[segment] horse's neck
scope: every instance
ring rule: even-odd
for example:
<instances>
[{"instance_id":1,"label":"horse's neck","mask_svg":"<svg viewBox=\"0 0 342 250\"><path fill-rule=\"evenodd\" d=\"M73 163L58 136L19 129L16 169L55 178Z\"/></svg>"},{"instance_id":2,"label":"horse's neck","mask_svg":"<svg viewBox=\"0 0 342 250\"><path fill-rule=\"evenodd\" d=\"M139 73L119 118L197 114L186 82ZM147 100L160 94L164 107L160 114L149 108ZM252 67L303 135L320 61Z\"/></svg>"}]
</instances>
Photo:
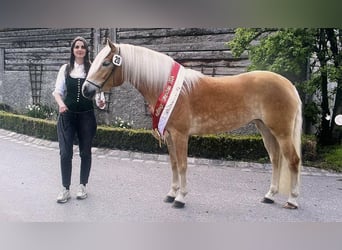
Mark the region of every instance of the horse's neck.
<instances>
[{"instance_id":1,"label":"horse's neck","mask_svg":"<svg viewBox=\"0 0 342 250\"><path fill-rule=\"evenodd\" d=\"M129 45L123 45L122 50L123 56L127 56L128 63L124 75L129 79L124 79L131 83L144 97L151 105L155 104L165 85L167 81L168 75L174 61L169 57L165 55L159 53L142 47Z\"/></svg>"},{"instance_id":2,"label":"horse's neck","mask_svg":"<svg viewBox=\"0 0 342 250\"><path fill-rule=\"evenodd\" d=\"M131 83L141 94L148 103L149 104L154 106L156 103L160 94L161 94L161 91L159 91L151 87L152 86L148 84L150 83L140 83L142 82L137 83L131 82Z\"/></svg>"}]
</instances>

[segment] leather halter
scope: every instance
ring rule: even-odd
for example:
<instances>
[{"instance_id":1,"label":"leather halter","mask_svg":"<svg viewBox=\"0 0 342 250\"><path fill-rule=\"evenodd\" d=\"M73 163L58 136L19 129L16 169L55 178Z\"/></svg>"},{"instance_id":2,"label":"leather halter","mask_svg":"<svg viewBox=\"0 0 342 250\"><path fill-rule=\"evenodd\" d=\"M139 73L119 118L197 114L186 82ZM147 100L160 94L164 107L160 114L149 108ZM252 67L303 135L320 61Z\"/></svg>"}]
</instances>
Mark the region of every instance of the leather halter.
<instances>
[{"instance_id":1,"label":"leather halter","mask_svg":"<svg viewBox=\"0 0 342 250\"><path fill-rule=\"evenodd\" d=\"M111 74L108 75L108 76L102 83L98 84L87 79L86 80L86 81L100 90L103 88L104 84L109 78ZM121 65L121 61L120 64L115 64L113 59L111 62L114 66L112 70L112 72L119 66ZM114 54L113 57L114 60L115 56L119 56L119 58L121 58L120 53L120 47L118 47L118 54Z\"/></svg>"}]
</instances>

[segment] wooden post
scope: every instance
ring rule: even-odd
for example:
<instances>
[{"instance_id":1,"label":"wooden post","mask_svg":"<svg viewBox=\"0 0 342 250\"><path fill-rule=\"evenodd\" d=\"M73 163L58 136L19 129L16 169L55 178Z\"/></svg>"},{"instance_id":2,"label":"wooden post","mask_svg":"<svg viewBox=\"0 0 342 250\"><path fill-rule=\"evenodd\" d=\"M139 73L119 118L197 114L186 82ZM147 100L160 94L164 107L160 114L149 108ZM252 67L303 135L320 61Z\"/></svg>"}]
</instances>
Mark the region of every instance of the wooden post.
<instances>
[{"instance_id":1,"label":"wooden post","mask_svg":"<svg viewBox=\"0 0 342 250\"><path fill-rule=\"evenodd\" d=\"M117 29L115 28L110 28L109 31L109 37L113 43L117 43Z\"/></svg>"},{"instance_id":2,"label":"wooden post","mask_svg":"<svg viewBox=\"0 0 342 250\"><path fill-rule=\"evenodd\" d=\"M0 48L0 77L1 79L4 74L4 48Z\"/></svg>"},{"instance_id":3,"label":"wooden post","mask_svg":"<svg viewBox=\"0 0 342 250\"><path fill-rule=\"evenodd\" d=\"M95 59L95 57L99 51L100 49L101 43L100 39L101 39L100 29L94 29L93 33L94 37L93 44L94 48L93 51L94 57Z\"/></svg>"}]
</instances>

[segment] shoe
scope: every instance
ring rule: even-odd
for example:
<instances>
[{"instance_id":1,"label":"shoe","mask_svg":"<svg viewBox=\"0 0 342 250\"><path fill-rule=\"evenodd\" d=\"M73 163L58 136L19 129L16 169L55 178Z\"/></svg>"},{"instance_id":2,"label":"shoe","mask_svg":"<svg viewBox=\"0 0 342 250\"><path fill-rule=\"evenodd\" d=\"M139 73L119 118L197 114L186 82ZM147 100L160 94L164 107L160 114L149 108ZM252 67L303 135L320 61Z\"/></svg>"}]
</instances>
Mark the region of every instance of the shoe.
<instances>
[{"instance_id":1,"label":"shoe","mask_svg":"<svg viewBox=\"0 0 342 250\"><path fill-rule=\"evenodd\" d=\"M64 187L62 191L58 194L57 199L57 203L65 203L71 198L69 190L68 190Z\"/></svg>"},{"instance_id":2,"label":"shoe","mask_svg":"<svg viewBox=\"0 0 342 250\"><path fill-rule=\"evenodd\" d=\"M85 199L87 198L87 194L85 185L81 184L80 183L79 188L77 194L77 199L82 199L80 200Z\"/></svg>"}]
</instances>

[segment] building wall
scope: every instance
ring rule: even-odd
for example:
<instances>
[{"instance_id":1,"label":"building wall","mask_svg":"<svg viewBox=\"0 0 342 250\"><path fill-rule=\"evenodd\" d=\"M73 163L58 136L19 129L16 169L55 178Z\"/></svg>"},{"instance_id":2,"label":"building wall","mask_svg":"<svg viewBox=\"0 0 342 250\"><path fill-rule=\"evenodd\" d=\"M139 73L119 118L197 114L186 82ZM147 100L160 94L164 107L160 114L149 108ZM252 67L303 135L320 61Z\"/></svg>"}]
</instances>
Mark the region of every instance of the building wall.
<instances>
[{"instance_id":1,"label":"building wall","mask_svg":"<svg viewBox=\"0 0 342 250\"><path fill-rule=\"evenodd\" d=\"M234 30L226 28L179 28L175 29L165 28L156 29L110 28L95 29L91 28L73 29L6 29L0 30L0 103L5 103L18 112L24 112L27 105L37 101L33 96L35 92L31 85L32 81L31 77L40 77L40 71L34 73L30 70L29 65L42 65L41 76L41 90L39 103L57 107L51 94L53 90L58 70L61 65L68 62L71 42L78 35L82 36L88 40L92 51L91 58L102 48L108 38L117 43L127 43L146 47L169 55L183 65L213 76L232 75L244 72L249 63L247 55L243 55L239 58L234 58L226 43L234 37ZM108 103L107 109L103 111L97 110L99 123L112 124L118 116L126 122L133 122L133 128L151 128L151 120L143 97L129 84L125 84L120 87L112 89L110 93L106 93Z\"/></svg>"}]
</instances>

